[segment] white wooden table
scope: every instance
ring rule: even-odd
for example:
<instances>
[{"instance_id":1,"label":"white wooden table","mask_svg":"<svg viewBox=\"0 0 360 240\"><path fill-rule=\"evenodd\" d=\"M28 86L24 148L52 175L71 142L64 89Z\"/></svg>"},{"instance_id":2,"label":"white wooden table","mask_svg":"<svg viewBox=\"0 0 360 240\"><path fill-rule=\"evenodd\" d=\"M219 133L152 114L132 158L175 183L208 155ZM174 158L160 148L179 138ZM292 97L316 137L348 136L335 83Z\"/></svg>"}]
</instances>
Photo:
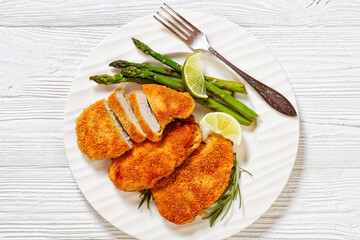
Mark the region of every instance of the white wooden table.
<instances>
[{"instance_id":1,"label":"white wooden table","mask_svg":"<svg viewBox=\"0 0 360 240\"><path fill-rule=\"evenodd\" d=\"M152 14L157 11L162 1L103 0L71 1L40 0L36 1L12 1L0 0L0 239L133 239L102 219L85 200L72 177L65 155L63 139L63 121L64 107L70 87L77 71L88 55L103 38L126 23L142 16ZM240 0L199 1L183 0L167 2L179 11L184 10L202 11L226 18L244 27L263 42L276 56L287 73L297 98L300 114L301 129L299 149L294 169L284 190L270 209L252 225L230 239L360 239L360 0L314 0L270 1Z\"/></svg>"}]
</instances>

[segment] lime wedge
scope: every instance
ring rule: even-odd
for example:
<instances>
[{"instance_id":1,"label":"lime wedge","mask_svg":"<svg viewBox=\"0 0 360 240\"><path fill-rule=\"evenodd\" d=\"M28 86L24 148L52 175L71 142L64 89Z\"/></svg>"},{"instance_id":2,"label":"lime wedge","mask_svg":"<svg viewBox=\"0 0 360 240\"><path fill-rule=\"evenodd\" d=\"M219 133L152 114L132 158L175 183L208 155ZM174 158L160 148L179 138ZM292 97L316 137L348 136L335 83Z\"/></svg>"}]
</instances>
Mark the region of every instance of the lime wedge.
<instances>
[{"instance_id":1,"label":"lime wedge","mask_svg":"<svg viewBox=\"0 0 360 240\"><path fill-rule=\"evenodd\" d=\"M202 69L201 58L202 53L200 52L196 52L192 54L186 59L182 69L182 79L185 86L185 87L189 93L195 97L200 98L207 98L205 86L205 82Z\"/></svg>"},{"instance_id":2,"label":"lime wedge","mask_svg":"<svg viewBox=\"0 0 360 240\"><path fill-rule=\"evenodd\" d=\"M207 114L202 118L200 122L200 126L204 133L205 132L215 132L221 135L230 140L235 144L240 145L241 143L242 135L242 131L241 126L237 120L235 118L228 114L221 112L212 112Z\"/></svg>"}]
</instances>

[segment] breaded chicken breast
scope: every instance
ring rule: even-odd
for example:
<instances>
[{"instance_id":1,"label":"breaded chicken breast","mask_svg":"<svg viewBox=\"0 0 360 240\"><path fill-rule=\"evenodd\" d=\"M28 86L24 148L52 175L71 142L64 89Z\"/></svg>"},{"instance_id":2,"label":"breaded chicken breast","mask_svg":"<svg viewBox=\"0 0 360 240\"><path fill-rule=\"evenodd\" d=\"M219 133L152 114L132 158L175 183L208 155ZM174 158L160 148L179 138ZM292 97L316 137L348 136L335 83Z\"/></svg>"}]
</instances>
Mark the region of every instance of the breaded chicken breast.
<instances>
[{"instance_id":1,"label":"breaded chicken breast","mask_svg":"<svg viewBox=\"0 0 360 240\"><path fill-rule=\"evenodd\" d=\"M133 110L128 101L128 99L124 92L119 90L115 90L108 98L108 102L111 108L114 112L121 123L123 127L129 135L133 141L137 142L141 142L145 140L146 139L146 135L141 128L137 118L136 117Z\"/></svg>"},{"instance_id":2,"label":"breaded chicken breast","mask_svg":"<svg viewBox=\"0 0 360 240\"><path fill-rule=\"evenodd\" d=\"M85 109L76 121L76 128L77 142L80 150L92 160L97 160L117 157L132 148L132 142L130 141L128 136L116 120L111 110L107 105L107 102L103 99L93 104L89 107Z\"/></svg>"},{"instance_id":3,"label":"breaded chicken breast","mask_svg":"<svg viewBox=\"0 0 360 240\"><path fill-rule=\"evenodd\" d=\"M207 139L205 144L203 144L191 155L169 176L160 180L151 191L157 206L159 213L165 218L171 222L177 224L185 224L193 221L197 215L201 215L205 213L205 209L210 207L221 195L227 186L234 160L232 142L219 134L213 133Z\"/></svg>"},{"instance_id":4,"label":"breaded chicken breast","mask_svg":"<svg viewBox=\"0 0 360 240\"><path fill-rule=\"evenodd\" d=\"M174 121L165 128L162 139L157 142L153 142L146 140L141 143L134 143L134 148L122 156L113 160L109 170L109 176L117 188L124 191L136 191L151 188L162 178L167 176L173 172L175 168L181 164L192 152L198 148L202 140L202 133L198 124L194 122L194 117L191 116L187 119Z\"/></svg>"},{"instance_id":5,"label":"breaded chicken breast","mask_svg":"<svg viewBox=\"0 0 360 240\"><path fill-rule=\"evenodd\" d=\"M154 113L151 109L148 102L144 92L140 91L137 91L132 93L129 97L129 101L133 109L135 115L143 131L148 139L154 142L158 141L161 139L163 131Z\"/></svg>"},{"instance_id":6,"label":"breaded chicken breast","mask_svg":"<svg viewBox=\"0 0 360 240\"><path fill-rule=\"evenodd\" d=\"M155 84L147 84L143 85L143 89L151 108L155 114L162 129L169 123L178 118L182 119L186 118L190 116L194 110L195 106L195 102L191 95L187 92L179 92L175 90L171 89L167 87Z\"/></svg>"}]
</instances>

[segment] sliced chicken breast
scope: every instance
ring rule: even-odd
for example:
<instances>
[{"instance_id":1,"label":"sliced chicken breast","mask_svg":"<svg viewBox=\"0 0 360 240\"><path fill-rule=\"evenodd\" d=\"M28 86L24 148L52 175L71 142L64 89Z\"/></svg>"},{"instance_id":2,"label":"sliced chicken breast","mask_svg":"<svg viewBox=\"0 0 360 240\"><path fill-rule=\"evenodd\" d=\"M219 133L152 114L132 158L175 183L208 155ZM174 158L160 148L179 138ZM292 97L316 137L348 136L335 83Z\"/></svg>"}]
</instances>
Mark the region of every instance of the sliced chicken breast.
<instances>
[{"instance_id":1,"label":"sliced chicken breast","mask_svg":"<svg viewBox=\"0 0 360 240\"><path fill-rule=\"evenodd\" d=\"M149 140L155 142L160 140L162 135L162 129L154 113L151 109L148 102L145 94L141 91L136 91L138 92L133 92L129 97L129 101L134 111L134 113L141 127L141 128L146 135Z\"/></svg>"},{"instance_id":2,"label":"sliced chicken breast","mask_svg":"<svg viewBox=\"0 0 360 240\"><path fill-rule=\"evenodd\" d=\"M185 92L179 92L175 90L171 89L167 87L155 84L148 84L142 86L150 106L154 113L162 129L164 129L167 124L171 122L175 119L184 119L190 116L194 110L195 106L195 101L189 93Z\"/></svg>"},{"instance_id":3,"label":"sliced chicken breast","mask_svg":"<svg viewBox=\"0 0 360 240\"><path fill-rule=\"evenodd\" d=\"M142 129L127 98L123 91L118 90L114 92L109 96L108 101L109 105L122 125L133 141L134 141L138 143L143 141L146 139L146 135Z\"/></svg>"},{"instance_id":4,"label":"sliced chicken breast","mask_svg":"<svg viewBox=\"0 0 360 240\"><path fill-rule=\"evenodd\" d=\"M112 158L120 156L133 147L129 136L127 134L123 129L108 105L108 104L103 98L84 110L80 116L76 119L76 128L77 142L80 150L92 160L96 160Z\"/></svg>"}]
</instances>

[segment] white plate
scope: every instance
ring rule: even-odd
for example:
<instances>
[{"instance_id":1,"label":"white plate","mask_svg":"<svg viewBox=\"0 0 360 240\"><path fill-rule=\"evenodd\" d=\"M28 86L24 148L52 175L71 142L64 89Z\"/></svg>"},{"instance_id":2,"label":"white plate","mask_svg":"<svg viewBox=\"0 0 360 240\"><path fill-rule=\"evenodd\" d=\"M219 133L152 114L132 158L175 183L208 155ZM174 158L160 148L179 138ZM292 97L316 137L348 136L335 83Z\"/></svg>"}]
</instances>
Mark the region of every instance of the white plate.
<instances>
[{"instance_id":1,"label":"white plate","mask_svg":"<svg viewBox=\"0 0 360 240\"><path fill-rule=\"evenodd\" d=\"M283 116L271 108L248 86L248 96L238 96L252 108L262 117L257 120L256 129L244 128L243 141L241 147L235 149L238 153L240 165L252 173L252 178L244 174L241 180L241 189L243 200L241 210L235 205L223 221L210 228L208 221L201 220L201 216L192 223L181 226L174 225L160 216L153 202L150 212L144 207L138 211L137 207L139 202L138 193L127 193L117 190L108 177L108 168L111 160L95 161L90 161L83 155L77 147L75 130L75 121L84 109L96 101L109 96L111 92L118 87L123 87L127 93L142 88L135 84L103 86L89 81L89 76L104 73L115 74L114 70L108 67L109 62L118 59L122 59L141 62L153 60L136 49L132 42L131 37L138 38L160 53L165 53L181 61L190 50L185 44L172 35L150 16L132 22L122 27L105 39L95 50L85 62L71 88L65 111L64 132L65 148L69 164L78 185L87 200L97 212L116 227L129 234L141 239L220 239L228 237L247 227L262 215L278 197L286 183L292 170L298 148L299 130L299 118L291 118ZM191 22L208 35L211 45L236 65L256 78L274 88L286 96L297 110L294 94L285 73L273 55L254 37L244 29L222 18L203 13L182 12ZM220 62L211 57L205 57L206 74L226 79L236 79L243 81L236 76ZM206 111L202 106L197 106L194 114L198 122Z\"/></svg>"}]
</instances>

